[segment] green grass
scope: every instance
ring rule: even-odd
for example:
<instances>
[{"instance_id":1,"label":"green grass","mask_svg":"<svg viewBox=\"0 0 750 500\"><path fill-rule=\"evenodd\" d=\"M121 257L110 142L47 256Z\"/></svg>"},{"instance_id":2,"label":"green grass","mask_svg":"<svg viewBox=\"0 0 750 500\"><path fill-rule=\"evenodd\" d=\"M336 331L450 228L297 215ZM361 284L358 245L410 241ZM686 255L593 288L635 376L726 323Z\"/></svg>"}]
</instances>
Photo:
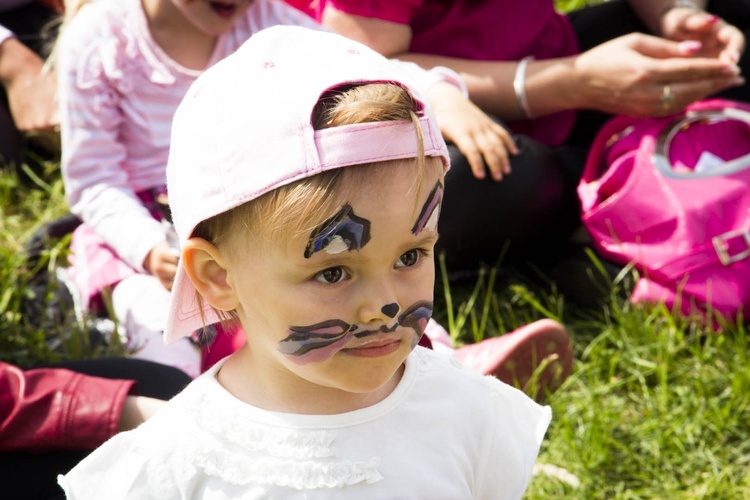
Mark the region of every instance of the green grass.
<instances>
[{"instance_id":1,"label":"green grass","mask_svg":"<svg viewBox=\"0 0 750 500\"><path fill-rule=\"evenodd\" d=\"M67 264L69 237L49 241L38 260L30 260L24 246L42 226L67 212L58 162L37 160L33 169L25 165L17 171L12 169L0 170L0 359L25 367L71 359L95 358L105 355L123 355L123 348L117 336L113 336L108 343L92 342L77 320L73 310L64 310L61 317L48 317L37 310L29 311L29 304L48 304L54 297L58 285L53 278L47 286L33 286L38 275L54 276L55 268Z\"/></svg>"}]
</instances>

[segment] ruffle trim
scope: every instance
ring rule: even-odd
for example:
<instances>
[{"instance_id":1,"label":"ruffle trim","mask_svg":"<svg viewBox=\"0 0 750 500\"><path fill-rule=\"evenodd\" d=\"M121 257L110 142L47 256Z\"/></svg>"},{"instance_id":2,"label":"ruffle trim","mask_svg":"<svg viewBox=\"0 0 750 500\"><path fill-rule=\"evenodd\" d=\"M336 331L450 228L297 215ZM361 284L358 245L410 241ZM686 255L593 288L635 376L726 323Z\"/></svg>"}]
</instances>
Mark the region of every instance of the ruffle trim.
<instances>
[{"instance_id":1,"label":"ruffle trim","mask_svg":"<svg viewBox=\"0 0 750 500\"><path fill-rule=\"evenodd\" d=\"M221 410L202 397L197 402L198 411L196 420L199 427L208 433L213 435L216 441L225 440L247 451L267 453L276 457L301 459L322 458L333 456L331 446L334 440L334 434L328 431L312 430L302 430L279 427L261 426L251 420L225 410Z\"/></svg>"},{"instance_id":2,"label":"ruffle trim","mask_svg":"<svg viewBox=\"0 0 750 500\"><path fill-rule=\"evenodd\" d=\"M165 484L187 484L197 471L235 486L250 487L281 487L297 490L342 488L360 483L371 484L385 479L380 471L381 457L367 453L337 457L335 451L336 431L313 429L295 429L258 422L205 394L185 392L173 399L167 413L160 413L155 419L166 418L171 422L168 431L162 428L158 438L141 440L131 449L148 464L149 476Z\"/></svg>"},{"instance_id":3,"label":"ruffle trim","mask_svg":"<svg viewBox=\"0 0 750 500\"><path fill-rule=\"evenodd\" d=\"M229 483L236 485L280 486L299 490L329 488L341 488L364 482L369 484L381 481L383 477L379 470L380 460L376 456L368 462L329 462L299 461L275 458L249 459L246 455L228 454L223 450L216 450L211 454L202 449L202 453L193 455L193 464L207 475L218 477Z\"/></svg>"}]
</instances>

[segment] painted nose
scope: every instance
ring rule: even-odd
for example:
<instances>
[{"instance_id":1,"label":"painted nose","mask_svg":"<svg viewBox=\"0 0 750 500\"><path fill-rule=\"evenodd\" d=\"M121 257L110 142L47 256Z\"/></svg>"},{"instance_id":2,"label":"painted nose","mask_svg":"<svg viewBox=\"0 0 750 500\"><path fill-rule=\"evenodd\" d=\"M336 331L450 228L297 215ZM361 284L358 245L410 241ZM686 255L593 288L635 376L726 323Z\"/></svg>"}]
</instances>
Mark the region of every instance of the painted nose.
<instances>
[{"instance_id":1,"label":"painted nose","mask_svg":"<svg viewBox=\"0 0 750 500\"><path fill-rule=\"evenodd\" d=\"M398 313L400 308L399 307L397 303L389 303L391 304L384 305L381 309L382 313L390 318L394 318Z\"/></svg>"}]
</instances>

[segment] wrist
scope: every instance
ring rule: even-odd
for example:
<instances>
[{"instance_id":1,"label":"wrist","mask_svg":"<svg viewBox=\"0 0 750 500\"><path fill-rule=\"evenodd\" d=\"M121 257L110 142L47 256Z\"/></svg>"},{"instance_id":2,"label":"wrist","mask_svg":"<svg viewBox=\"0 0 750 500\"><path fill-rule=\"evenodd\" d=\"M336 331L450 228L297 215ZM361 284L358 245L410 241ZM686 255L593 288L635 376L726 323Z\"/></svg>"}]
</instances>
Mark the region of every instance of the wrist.
<instances>
[{"instance_id":1,"label":"wrist","mask_svg":"<svg viewBox=\"0 0 750 500\"><path fill-rule=\"evenodd\" d=\"M513 83L513 90L521 112L524 118L529 119L533 119L533 115L529 105L526 90L526 79L528 63L534 59L532 56L527 56L518 63L514 76Z\"/></svg>"},{"instance_id":2,"label":"wrist","mask_svg":"<svg viewBox=\"0 0 750 500\"><path fill-rule=\"evenodd\" d=\"M697 11L703 10L703 6L699 4L693 0L675 0L669 4L659 12L659 20L663 19L664 16L669 12L675 9L682 8Z\"/></svg>"},{"instance_id":3,"label":"wrist","mask_svg":"<svg viewBox=\"0 0 750 500\"><path fill-rule=\"evenodd\" d=\"M670 33L674 30L676 26L682 25L687 17L697 13L705 13L706 1L688 0L674 0L660 11L655 21L654 32L656 35L671 39Z\"/></svg>"}]
</instances>

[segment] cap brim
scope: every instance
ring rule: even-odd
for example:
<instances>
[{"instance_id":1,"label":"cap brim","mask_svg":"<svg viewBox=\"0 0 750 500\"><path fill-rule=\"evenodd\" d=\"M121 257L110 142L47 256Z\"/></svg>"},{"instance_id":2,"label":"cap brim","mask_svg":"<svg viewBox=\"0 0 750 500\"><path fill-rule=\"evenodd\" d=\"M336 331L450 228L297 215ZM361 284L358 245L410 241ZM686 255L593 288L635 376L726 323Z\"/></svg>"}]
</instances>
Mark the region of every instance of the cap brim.
<instances>
[{"instance_id":1,"label":"cap brim","mask_svg":"<svg viewBox=\"0 0 750 500\"><path fill-rule=\"evenodd\" d=\"M208 325L219 322L220 319L212 308L205 302L202 309L198 306L196 290L180 262L178 266L170 297L168 314L164 337L165 343L169 344L184 337L188 337L194 332Z\"/></svg>"}]
</instances>

